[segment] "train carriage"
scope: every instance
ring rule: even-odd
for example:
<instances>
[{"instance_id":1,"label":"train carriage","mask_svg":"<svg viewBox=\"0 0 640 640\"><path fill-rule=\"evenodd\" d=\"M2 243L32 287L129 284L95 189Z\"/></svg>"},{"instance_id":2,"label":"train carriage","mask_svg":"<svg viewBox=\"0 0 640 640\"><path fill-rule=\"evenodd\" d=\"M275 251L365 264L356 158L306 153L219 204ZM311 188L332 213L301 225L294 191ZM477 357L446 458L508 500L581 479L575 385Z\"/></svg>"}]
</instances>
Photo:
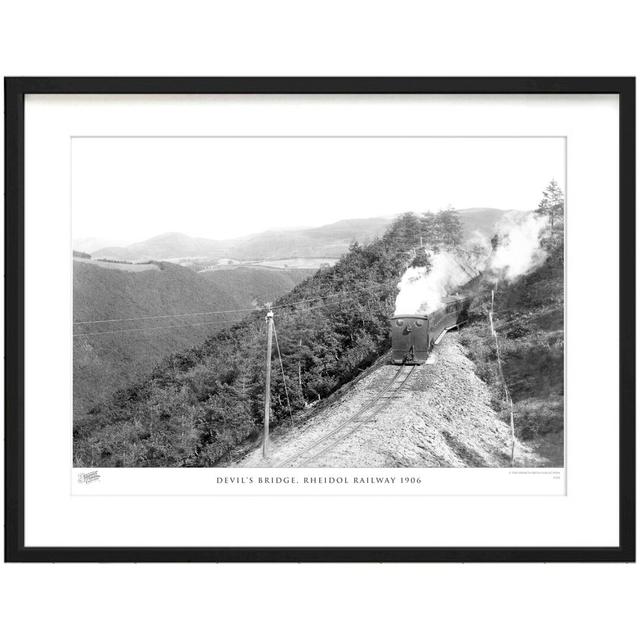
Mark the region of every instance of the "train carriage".
<instances>
[{"instance_id":1,"label":"train carriage","mask_svg":"<svg viewBox=\"0 0 640 640\"><path fill-rule=\"evenodd\" d=\"M471 296L450 296L442 300L443 304L439 309L429 314L402 314L394 315L391 319L392 359L393 364L423 364L427 359L434 344L437 344L446 331L458 326L466 321L471 300Z\"/></svg>"}]
</instances>

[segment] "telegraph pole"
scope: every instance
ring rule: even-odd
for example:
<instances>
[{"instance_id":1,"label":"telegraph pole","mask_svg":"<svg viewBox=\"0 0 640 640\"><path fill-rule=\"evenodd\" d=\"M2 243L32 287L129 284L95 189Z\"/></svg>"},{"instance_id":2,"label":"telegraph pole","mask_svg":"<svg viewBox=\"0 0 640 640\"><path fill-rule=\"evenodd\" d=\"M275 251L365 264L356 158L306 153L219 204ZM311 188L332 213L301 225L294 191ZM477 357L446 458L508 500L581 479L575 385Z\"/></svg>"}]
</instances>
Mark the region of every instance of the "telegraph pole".
<instances>
[{"instance_id":1,"label":"telegraph pole","mask_svg":"<svg viewBox=\"0 0 640 640\"><path fill-rule=\"evenodd\" d=\"M273 312L271 309L271 304L267 302L267 313L265 318L267 325L267 343L266 366L266 384L265 395L264 418L264 431L262 451L264 459L268 457L269 441L269 426L270 404L270 388L271 366L272 339L273 323Z\"/></svg>"}]
</instances>

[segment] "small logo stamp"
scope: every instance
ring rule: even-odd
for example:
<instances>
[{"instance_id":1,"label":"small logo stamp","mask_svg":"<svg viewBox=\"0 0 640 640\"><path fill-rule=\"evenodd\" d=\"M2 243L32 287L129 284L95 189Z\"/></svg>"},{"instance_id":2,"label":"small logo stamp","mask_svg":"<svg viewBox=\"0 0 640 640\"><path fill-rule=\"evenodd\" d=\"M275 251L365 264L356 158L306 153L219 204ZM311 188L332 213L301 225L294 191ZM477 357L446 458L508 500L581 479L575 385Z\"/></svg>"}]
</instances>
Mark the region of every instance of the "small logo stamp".
<instances>
[{"instance_id":1,"label":"small logo stamp","mask_svg":"<svg viewBox=\"0 0 640 640\"><path fill-rule=\"evenodd\" d=\"M78 475L78 482L81 484L88 484L100 480L100 476L97 470L92 471L80 473Z\"/></svg>"}]
</instances>

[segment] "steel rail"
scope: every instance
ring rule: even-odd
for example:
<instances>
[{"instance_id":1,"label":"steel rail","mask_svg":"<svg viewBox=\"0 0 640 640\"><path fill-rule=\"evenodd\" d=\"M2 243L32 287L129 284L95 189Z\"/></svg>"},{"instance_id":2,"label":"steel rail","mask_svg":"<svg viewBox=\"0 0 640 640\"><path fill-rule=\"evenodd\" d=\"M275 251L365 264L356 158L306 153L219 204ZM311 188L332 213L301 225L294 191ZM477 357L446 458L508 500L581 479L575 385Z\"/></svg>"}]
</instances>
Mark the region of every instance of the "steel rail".
<instances>
[{"instance_id":1,"label":"steel rail","mask_svg":"<svg viewBox=\"0 0 640 640\"><path fill-rule=\"evenodd\" d=\"M274 466L277 467L282 467L286 466L291 462L302 456L316 446L332 436L339 431L351 421L354 416L351 416L343 421L331 431L313 442L301 451L290 456L282 462ZM399 367L398 370L393 378L382 391L383 395L392 386L402 371L402 367ZM371 406L379 400L379 395L366 402L365 404L357 413L367 410Z\"/></svg>"},{"instance_id":2,"label":"steel rail","mask_svg":"<svg viewBox=\"0 0 640 640\"><path fill-rule=\"evenodd\" d=\"M400 366L394 376L391 380L380 393L370 400L353 415L343 421L328 433L313 442L301 451L291 456L279 464L275 465L277 467L283 467L287 466L303 457L312 450L337 434L350 424L357 422L358 426L354 429L349 431L349 435L361 427L364 423L363 416L367 415L372 409L376 409L376 405L380 404L381 400L391 400L396 393L402 388L416 367L416 365L410 365L409 373L401 380L400 384L396 389L392 389L398 378L405 369L405 366ZM334 446L344 438L339 439L325 447L318 453L309 458L306 462L313 460L320 455ZM377 407L377 411L372 412L370 417L380 411L382 407ZM386 394L391 390L391 396L386 398Z\"/></svg>"},{"instance_id":3,"label":"steel rail","mask_svg":"<svg viewBox=\"0 0 640 640\"><path fill-rule=\"evenodd\" d=\"M377 399L377 403L368 410L369 415L361 414L355 417L350 421L356 425L351 429L342 434L333 442L324 447L305 461L306 464L311 463L319 457L342 442L364 426L368 422L374 417L377 416L384 407L381 403L381 400L392 401L409 379L416 368L417 365L412 365L406 376L400 383L398 387L392 391L391 397L386 398L381 394Z\"/></svg>"}]
</instances>

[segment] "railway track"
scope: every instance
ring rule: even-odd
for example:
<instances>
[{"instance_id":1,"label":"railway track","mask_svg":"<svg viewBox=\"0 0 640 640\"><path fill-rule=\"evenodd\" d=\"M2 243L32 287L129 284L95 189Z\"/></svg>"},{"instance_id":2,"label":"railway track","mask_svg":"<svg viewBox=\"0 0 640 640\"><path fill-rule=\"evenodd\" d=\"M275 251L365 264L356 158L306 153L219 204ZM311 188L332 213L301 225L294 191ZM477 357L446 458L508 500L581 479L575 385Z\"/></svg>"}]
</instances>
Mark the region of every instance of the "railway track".
<instances>
[{"instance_id":1,"label":"railway track","mask_svg":"<svg viewBox=\"0 0 640 640\"><path fill-rule=\"evenodd\" d=\"M325 453L345 440L364 426L392 401L397 398L399 393L412 375L417 365L400 366L392 379L381 392L368 402L355 414L342 422L328 433L313 442L301 451L294 454L275 466L280 467L302 467L307 466Z\"/></svg>"}]
</instances>

